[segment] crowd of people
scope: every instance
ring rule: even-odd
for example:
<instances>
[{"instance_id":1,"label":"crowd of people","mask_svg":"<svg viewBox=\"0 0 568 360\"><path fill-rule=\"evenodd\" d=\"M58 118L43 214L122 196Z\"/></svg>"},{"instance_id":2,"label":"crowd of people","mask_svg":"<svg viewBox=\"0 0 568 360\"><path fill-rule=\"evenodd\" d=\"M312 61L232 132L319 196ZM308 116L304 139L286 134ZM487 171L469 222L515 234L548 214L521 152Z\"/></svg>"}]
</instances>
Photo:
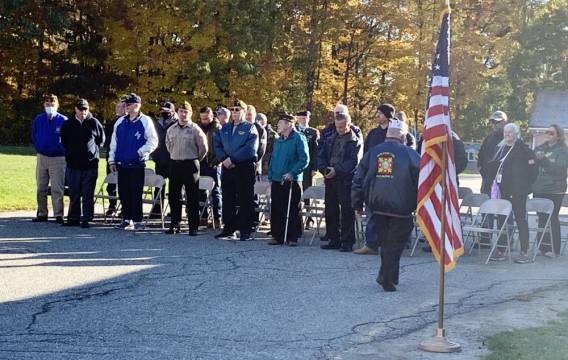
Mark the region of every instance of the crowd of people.
<instances>
[{"instance_id":1,"label":"crowd of people","mask_svg":"<svg viewBox=\"0 0 568 360\"><path fill-rule=\"evenodd\" d=\"M190 237L199 234L199 226L207 226L222 229L214 238L249 240L258 225L258 197L253 190L257 181L270 181L270 245L296 246L304 228L312 227L313 219L302 220L302 190L311 186L318 171L323 177L325 188L325 215L326 231L321 248L352 253L355 240L355 218L366 213L367 223L364 246L354 252L361 255L381 254L381 267L377 281L387 291L396 291L400 256L414 226L412 217L415 210L421 143L408 130L407 116L388 103L377 107L376 127L364 137L361 129L353 123L347 106L340 104L335 107L326 126L320 131L310 126L311 113L303 108L295 114L283 113L278 116L276 130L272 128L266 116L237 98L229 108L220 107L214 111L209 107L202 107L195 121L190 102L160 104L160 115L154 120L141 111L142 99L133 92L117 101L115 118L104 126L91 114L87 99L78 99L69 118L58 112L58 97L52 94L44 97L44 111L35 118L32 129L32 141L37 153L37 215L33 222L48 221L47 195L50 188L56 222L68 226L90 227L94 214L94 195L101 149L107 154L107 174L117 172L117 186L109 183L106 190L111 197L118 196L121 205L117 229L143 230L143 193L146 162L153 160L156 174L168 180L167 190L163 186L161 200L151 210L151 217L162 217L166 192L171 213L167 234L180 234L184 198ZM518 263L528 263L528 229L525 204L528 195L533 191L535 197L551 199L555 205L552 221L552 248L543 247L541 251L549 256L560 252L560 229L558 214L566 188L568 154L562 129L553 124L547 131L548 140L534 151L522 142L518 126L509 122L504 112L498 110L489 118L495 130L483 141L478 160L483 193L511 201L521 245ZM211 217L199 209L205 195L198 189L200 175L213 178ZM453 133L455 167L458 174L466 168L467 160L463 142ZM69 189L70 206L65 220L63 201L65 186ZM113 215L117 210L117 201L112 199L106 215ZM494 260L504 259L503 253L495 253Z\"/></svg>"}]
</instances>

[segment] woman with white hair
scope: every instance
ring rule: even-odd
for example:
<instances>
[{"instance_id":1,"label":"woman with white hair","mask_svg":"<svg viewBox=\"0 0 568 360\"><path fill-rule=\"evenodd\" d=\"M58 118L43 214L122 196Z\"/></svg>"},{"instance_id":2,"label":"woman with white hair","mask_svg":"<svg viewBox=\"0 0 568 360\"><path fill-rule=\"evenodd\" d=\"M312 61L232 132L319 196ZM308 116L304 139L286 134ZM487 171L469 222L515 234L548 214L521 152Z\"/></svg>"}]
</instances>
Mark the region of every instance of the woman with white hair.
<instances>
[{"instance_id":1,"label":"woman with white hair","mask_svg":"<svg viewBox=\"0 0 568 360\"><path fill-rule=\"evenodd\" d=\"M515 123L510 123L505 126L503 131L504 139L499 143L497 151L491 162L491 166L497 169L492 188L492 196L511 201L515 221L518 227L521 250L519 257L515 259L516 263L523 264L531 261L527 254L529 237L528 224L526 216L526 202L528 194L532 192L531 188L538 174L535 155L531 149L521 140L519 127ZM498 250L491 260L501 260L505 259L504 254ZM504 243L504 239L499 239L500 243Z\"/></svg>"}]
</instances>

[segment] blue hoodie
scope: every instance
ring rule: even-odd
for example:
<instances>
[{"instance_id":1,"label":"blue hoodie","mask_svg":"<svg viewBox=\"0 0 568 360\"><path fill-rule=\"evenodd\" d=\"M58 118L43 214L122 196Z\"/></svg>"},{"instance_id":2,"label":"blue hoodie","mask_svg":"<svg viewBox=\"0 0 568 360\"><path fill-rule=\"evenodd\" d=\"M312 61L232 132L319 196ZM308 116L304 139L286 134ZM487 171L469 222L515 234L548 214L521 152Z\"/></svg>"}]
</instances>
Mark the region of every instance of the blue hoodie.
<instances>
[{"instance_id":1,"label":"blue hoodie","mask_svg":"<svg viewBox=\"0 0 568 360\"><path fill-rule=\"evenodd\" d=\"M32 143L37 153L49 157L57 157L65 155L65 151L60 139L60 133L62 125L67 119L67 117L57 112L50 120L45 112L36 116L32 125Z\"/></svg>"}]
</instances>

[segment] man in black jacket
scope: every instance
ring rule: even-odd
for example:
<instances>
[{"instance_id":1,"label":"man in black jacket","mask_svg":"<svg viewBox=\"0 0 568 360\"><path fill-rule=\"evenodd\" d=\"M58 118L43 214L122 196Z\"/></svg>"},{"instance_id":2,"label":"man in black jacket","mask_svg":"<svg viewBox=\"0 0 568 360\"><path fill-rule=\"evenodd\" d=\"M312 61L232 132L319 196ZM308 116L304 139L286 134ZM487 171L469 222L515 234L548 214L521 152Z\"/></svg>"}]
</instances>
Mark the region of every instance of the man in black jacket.
<instances>
[{"instance_id":1,"label":"man in black jacket","mask_svg":"<svg viewBox=\"0 0 568 360\"><path fill-rule=\"evenodd\" d=\"M508 118L505 112L501 111L496 111L491 116L489 120L493 127L493 132L484 139L479 151L477 165L482 178L481 192L491 196L491 186L495 175L496 169L492 169L491 162L495 156L499 144L503 139L503 131L504 127L508 122Z\"/></svg>"},{"instance_id":2,"label":"man in black jacket","mask_svg":"<svg viewBox=\"0 0 568 360\"><path fill-rule=\"evenodd\" d=\"M356 171L351 190L352 201L353 207L358 215L362 215L364 203L371 215L367 221L373 224L378 233L378 241L381 247L381 264L377 281L385 291L395 291L398 283L400 258L410 234L414 226L412 216L417 204L417 190L419 174L419 157L417 152L402 143L406 140L407 124L398 120L392 120L388 128L386 141L368 151L364 156Z\"/></svg>"},{"instance_id":3,"label":"man in black jacket","mask_svg":"<svg viewBox=\"0 0 568 360\"><path fill-rule=\"evenodd\" d=\"M325 178L325 213L327 244L321 246L322 249L338 249L343 252L351 252L355 241L354 212L351 203L351 182L357 166L362 155L362 140L351 128L351 118L348 114L340 113L335 116L335 133L327 138L321 148L318 155L318 168Z\"/></svg>"},{"instance_id":4,"label":"man in black jacket","mask_svg":"<svg viewBox=\"0 0 568 360\"><path fill-rule=\"evenodd\" d=\"M164 102L160 108L160 117L154 121L154 125L158 138L158 147L152 152L151 157L155 164L155 171L157 175L161 175L165 179L169 179L170 165L171 159L165 143L165 139L167 131L177 120L177 116L174 104L170 102ZM155 206L151 212L151 216L154 217L159 218L162 210L163 203L165 199L165 194L166 188L165 183L162 189L161 204Z\"/></svg>"},{"instance_id":5,"label":"man in black jacket","mask_svg":"<svg viewBox=\"0 0 568 360\"><path fill-rule=\"evenodd\" d=\"M125 109L126 105L121 98L117 103L115 109L115 117L111 120L105 123L104 129L105 135L105 141L103 147L105 151L106 155L106 175L111 173L110 167L108 163L108 158L110 150L110 144L112 136L114 130L114 126L119 118L126 115ZM109 206L106 212L106 216L112 216L116 210L117 200L115 199L109 199ZM112 197L117 197L117 184L107 184L106 189L108 195Z\"/></svg>"},{"instance_id":6,"label":"man in black jacket","mask_svg":"<svg viewBox=\"0 0 568 360\"><path fill-rule=\"evenodd\" d=\"M94 216L94 195L96 182L98 174L99 146L103 145L105 138L104 129L100 122L89 113L89 105L86 99L78 99L75 104L75 114L64 123L61 129L61 143L65 149L66 163L67 161L66 177L70 195L70 204L67 219L66 226L80 226L87 229Z\"/></svg>"}]
</instances>

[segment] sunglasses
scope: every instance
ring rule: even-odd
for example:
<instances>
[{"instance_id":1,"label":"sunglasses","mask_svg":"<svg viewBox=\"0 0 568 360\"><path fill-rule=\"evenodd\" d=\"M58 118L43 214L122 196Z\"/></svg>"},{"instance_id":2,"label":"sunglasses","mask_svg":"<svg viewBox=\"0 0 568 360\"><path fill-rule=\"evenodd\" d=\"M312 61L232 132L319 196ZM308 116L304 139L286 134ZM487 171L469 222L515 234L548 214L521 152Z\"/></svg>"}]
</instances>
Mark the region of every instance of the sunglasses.
<instances>
[{"instance_id":1,"label":"sunglasses","mask_svg":"<svg viewBox=\"0 0 568 360\"><path fill-rule=\"evenodd\" d=\"M234 112L240 112L241 110L241 108L237 107L233 108L231 108L231 111Z\"/></svg>"},{"instance_id":2,"label":"sunglasses","mask_svg":"<svg viewBox=\"0 0 568 360\"><path fill-rule=\"evenodd\" d=\"M88 108L82 107L76 108L80 111L88 111Z\"/></svg>"}]
</instances>

